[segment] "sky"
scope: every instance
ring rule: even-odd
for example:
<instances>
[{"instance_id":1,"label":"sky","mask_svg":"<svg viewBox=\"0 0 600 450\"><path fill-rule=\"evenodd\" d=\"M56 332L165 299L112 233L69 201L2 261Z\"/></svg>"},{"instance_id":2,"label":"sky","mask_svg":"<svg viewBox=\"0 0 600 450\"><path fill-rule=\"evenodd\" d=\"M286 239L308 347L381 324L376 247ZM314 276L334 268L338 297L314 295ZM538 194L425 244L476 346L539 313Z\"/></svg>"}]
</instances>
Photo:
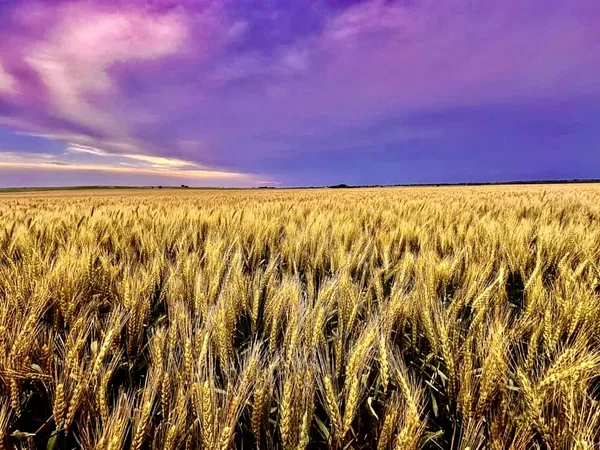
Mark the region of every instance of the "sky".
<instances>
[{"instance_id":1,"label":"sky","mask_svg":"<svg viewBox=\"0 0 600 450\"><path fill-rule=\"evenodd\" d=\"M281 186L293 186L467 182L578 178L600 178L600 2L596 0L201 0L52 1L0 0L0 187L98 185Z\"/></svg>"}]
</instances>

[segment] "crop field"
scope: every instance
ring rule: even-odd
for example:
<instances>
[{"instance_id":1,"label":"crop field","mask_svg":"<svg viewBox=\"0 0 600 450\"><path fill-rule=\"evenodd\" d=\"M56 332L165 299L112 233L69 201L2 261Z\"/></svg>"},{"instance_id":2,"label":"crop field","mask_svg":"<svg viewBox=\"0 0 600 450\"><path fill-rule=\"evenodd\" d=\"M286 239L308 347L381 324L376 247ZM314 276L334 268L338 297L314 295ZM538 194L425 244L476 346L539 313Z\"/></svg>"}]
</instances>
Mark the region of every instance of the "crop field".
<instances>
[{"instance_id":1,"label":"crop field","mask_svg":"<svg viewBox=\"0 0 600 450\"><path fill-rule=\"evenodd\" d=\"M20 192L0 194L0 450L16 448L69 449L342 449L594 449L600 446L600 185L571 185L285 190L122 190Z\"/></svg>"}]
</instances>

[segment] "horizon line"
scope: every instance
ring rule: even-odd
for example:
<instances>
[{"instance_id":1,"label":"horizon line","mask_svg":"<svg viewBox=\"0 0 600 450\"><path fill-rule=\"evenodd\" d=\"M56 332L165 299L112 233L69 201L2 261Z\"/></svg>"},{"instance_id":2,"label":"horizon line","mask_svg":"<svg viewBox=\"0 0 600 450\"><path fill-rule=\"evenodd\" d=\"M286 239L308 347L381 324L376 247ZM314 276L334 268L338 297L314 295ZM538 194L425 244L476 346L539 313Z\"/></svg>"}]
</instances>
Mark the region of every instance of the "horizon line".
<instances>
[{"instance_id":1,"label":"horizon line","mask_svg":"<svg viewBox=\"0 0 600 450\"><path fill-rule=\"evenodd\" d=\"M114 189L166 189L221 190L272 190L317 189L346 189L398 187L436 187L467 186L530 185L553 184L571 184L600 183L600 178L574 178L572 179L546 179L524 180L491 181L473 182L441 182L419 183L377 184L369 184L351 185L343 183L331 185L301 186L259 186L243 187L209 186L167 185L76 185L54 186L26 186L0 187L0 192L15 191L36 191L69 190Z\"/></svg>"}]
</instances>

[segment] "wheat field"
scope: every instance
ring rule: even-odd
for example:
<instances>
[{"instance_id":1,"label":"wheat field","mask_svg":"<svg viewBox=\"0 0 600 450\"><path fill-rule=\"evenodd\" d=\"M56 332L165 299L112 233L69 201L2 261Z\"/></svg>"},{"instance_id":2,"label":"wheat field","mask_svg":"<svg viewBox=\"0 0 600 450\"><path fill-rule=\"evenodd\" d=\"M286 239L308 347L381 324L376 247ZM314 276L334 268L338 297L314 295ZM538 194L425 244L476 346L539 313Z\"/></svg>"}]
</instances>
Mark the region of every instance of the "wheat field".
<instances>
[{"instance_id":1,"label":"wheat field","mask_svg":"<svg viewBox=\"0 0 600 450\"><path fill-rule=\"evenodd\" d=\"M600 185L408 188L383 188L340 190L104 190L0 194L0 449L290 449L594 449L600 445Z\"/></svg>"}]
</instances>

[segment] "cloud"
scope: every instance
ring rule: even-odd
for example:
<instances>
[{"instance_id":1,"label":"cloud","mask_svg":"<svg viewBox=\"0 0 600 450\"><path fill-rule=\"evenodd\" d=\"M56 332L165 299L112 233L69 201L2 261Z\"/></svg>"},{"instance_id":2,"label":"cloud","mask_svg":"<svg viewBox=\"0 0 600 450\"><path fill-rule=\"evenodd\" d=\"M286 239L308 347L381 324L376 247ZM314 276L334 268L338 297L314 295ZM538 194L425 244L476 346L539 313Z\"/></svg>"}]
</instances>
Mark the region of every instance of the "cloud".
<instances>
[{"instance_id":1,"label":"cloud","mask_svg":"<svg viewBox=\"0 0 600 450\"><path fill-rule=\"evenodd\" d=\"M138 60L150 60L173 54L184 42L186 35L186 27L181 17L173 13L157 16L134 10L120 11L109 11L85 4L75 4L59 8L59 13L53 13L57 22L50 30L47 38L34 44L26 53L25 60L38 75L48 91L53 106L61 117L103 132L126 131L123 126L105 113L90 100L91 95L118 95L117 87L109 75L109 68L118 63L128 63Z\"/></svg>"},{"instance_id":2,"label":"cloud","mask_svg":"<svg viewBox=\"0 0 600 450\"><path fill-rule=\"evenodd\" d=\"M152 167L159 168L177 168L181 169L194 168L200 169L202 167L194 162L186 161L176 158L172 158L140 154L120 153L116 154L107 152L101 149L92 146L70 143L67 148L67 152L72 153L82 153L105 157L116 158L123 158L151 164Z\"/></svg>"},{"instance_id":3,"label":"cloud","mask_svg":"<svg viewBox=\"0 0 600 450\"><path fill-rule=\"evenodd\" d=\"M67 148L67 152L76 153L84 153L93 155L98 156L110 156L110 154L104 151L91 146L76 144L71 143Z\"/></svg>"},{"instance_id":4,"label":"cloud","mask_svg":"<svg viewBox=\"0 0 600 450\"><path fill-rule=\"evenodd\" d=\"M74 151L95 156L100 156L102 160L79 160L65 159L64 155L59 155L48 153L39 153L33 152L29 153L13 151L0 151L0 172L9 170L34 171L40 172L57 171L62 172L66 171L83 173L88 172L97 172L121 175L148 176L172 179L182 179L195 181L218 180L223 181L242 182L248 185L257 185L263 182L263 176L229 171L211 170L204 170L184 162L185 169L181 169L174 161L165 158L151 159L143 158L143 162L152 162L152 166L141 166L125 162L116 162L114 156L97 149L80 146L70 146L69 153ZM126 155L132 159L137 159L137 155Z\"/></svg>"},{"instance_id":5,"label":"cloud","mask_svg":"<svg viewBox=\"0 0 600 450\"><path fill-rule=\"evenodd\" d=\"M36 162L54 159L55 155L50 153L36 152L26 152L10 151L0 150L0 162Z\"/></svg>"},{"instance_id":6,"label":"cloud","mask_svg":"<svg viewBox=\"0 0 600 450\"><path fill-rule=\"evenodd\" d=\"M36 162L16 162L0 161L0 168L9 169L63 170L83 172L89 171L113 173L141 175L148 175L179 179L185 179L202 180L206 179L239 180L244 180L250 183L257 183L251 175L233 172L201 170L191 170L183 171L164 169L158 169L134 167L118 167L110 165L82 164L68 163L60 161Z\"/></svg>"},{"instance_id":7,"label":"cloud","mask_svg":"<svg viewBox=\"0 0 600 450\"><path fill-rule=\"evenodd\" d=\"M13 94L17 92L17 82L15 78L7 72L0 61L0 93Z\"/></svg>"},{"instance_id":8,"label":"cloud","mask_svg":"<svg viewBox=\"0 0 600 450\"><path fill-rule=\"evenodd\" d=\"M195 163L174 158L155 157L139 154L113 154L92 146L70 143L64 153L29 152L0 150L0 173L11 170L35 173L50 172L54 171L76 173L103 173L121 176L165 178L175 180L187 180L191 182L221 182L241 183L247 186L255 186L264 183L264 175L223 170L205 168Z\"/></svg>"},{"instance_id":9,"label":"cloud","mask_svg":"<svg viewBox=\"0 0 600 450\"><path fill-rule=\"evenodd\" d=\"M125 154L121 155L121 157L127 158L149 163L156 167L176 167L180 168L185 167L193 167L197 166L196 164L188 161L184 161L180 159L174 158L160 157L143 155Z\"/></svg>"},{"instance_id":10,"label":"cloud","mask_svg":"<svg viewBox=\"0 0 600 450\"><path fill-rule=\"evenodd\" d=\"M263 184L263 179L242 175L205 172L201 173L181 174L164 172L158 173L145 169L133 168L124 166L120 168L91 166L73 164L67 165L45 164L41 165L29 164L5 164L0 162L0 187L70 186L93 185L128 185L132 186L149 185L178 185L183 184L194 186L226 186L249 187Z\"/></svg>"},{"instance_id":11,"label":"cloud","mask_svg":"<svg viewBox=\"0 0 600 450\"><path fill-rule=\"evenodd\" d=\"M23 131L18 131L14 133L17 135L28 136L52 140L65 141L74 141L91 143L94 142L94 139L86 135L67 132L63 132L59 131L55 132L45 132ZM20 128L26 127L29 128L35 128L35 126L30 124L22 124L7 122L7 124Z\"/></svg>"}]
</instances>

